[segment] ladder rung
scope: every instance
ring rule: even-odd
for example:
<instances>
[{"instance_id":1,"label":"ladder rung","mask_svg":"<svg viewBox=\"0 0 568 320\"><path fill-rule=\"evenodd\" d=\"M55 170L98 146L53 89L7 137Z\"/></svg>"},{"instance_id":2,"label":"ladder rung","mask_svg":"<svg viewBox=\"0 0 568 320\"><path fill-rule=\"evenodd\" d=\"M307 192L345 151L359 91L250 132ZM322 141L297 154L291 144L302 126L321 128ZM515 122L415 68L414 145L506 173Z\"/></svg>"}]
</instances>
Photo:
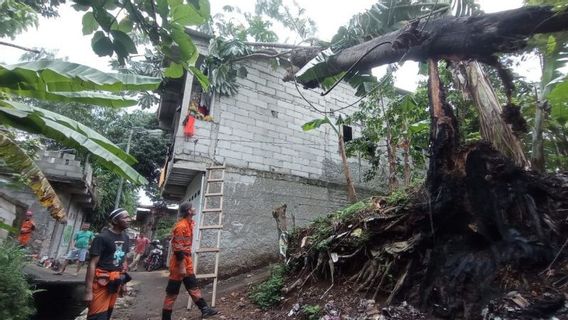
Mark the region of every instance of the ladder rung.
<instances>
[{"instance_id":1,"label":"ladder rung","mask_svg":"<svg viewBox=\"0 0 568 320\"><path fill-rule=\"evenodd\" d=\"M208 184L210 182L222 182L225 180L222 178L219 178L215 179L209 179L207 180Z\"/></svg>"},{"instance_id":2,"label":"ladder rung","mask_svg":"<svg viewBox=\"0 0 568 320\"><path fill-rule=\"evenodd\" d=\"M213 229L223 229L223 225L208 225L206 226L202 226L198 229L204 230Z\"/></svg>"},{"instance_id":3,"label":"ladder rung","mask_svg":"<svg viewBox=\"0 0 568 320\"><path fill-rule=\"evenodd\" d=\"M222 208L205 208L207 209L203 209L202 212L221 212L223 211Z\"/></svg>"},{"instance_id":4,"label":"ladder rung","mask_svg":"<svg viewBox=\"0 0 568 320\"><path fill-rule=\"evenodd\" d=\"M222 196L223 196L223 193L208 193L203 196L207 197Z\"/></svg>"},{"instance_id":5,"label":"ladder rung","mask_svg":"<svg viewBox=\"0 0 568 320\"><path fill-rule=\"evenodd\" d=\"M211 274L197 274L196 277L198 279L217 278L217 274L213 273L209 273Z\"/></svg>"},{"instance_id":6,"label":"ladder rung","mask_svg":"<svg viewBox=\"0 0 568 320\"><path fill-rule=\"evenodd\" d=\"M225 166L223 165L221 166L212 166L206 168L209 170L214 170L225 169Z\"/></svg>"},{"instance_id":7,"label":"ladder rung","mask_svg":"<svg viewBox=\"0 0 568 320\"><path fill-rule=\"evenodd\" d=\"M218 252L221 250L218 248L200 248L196 250L196 253L205 253Z\"/></svg>"}]
</instances>

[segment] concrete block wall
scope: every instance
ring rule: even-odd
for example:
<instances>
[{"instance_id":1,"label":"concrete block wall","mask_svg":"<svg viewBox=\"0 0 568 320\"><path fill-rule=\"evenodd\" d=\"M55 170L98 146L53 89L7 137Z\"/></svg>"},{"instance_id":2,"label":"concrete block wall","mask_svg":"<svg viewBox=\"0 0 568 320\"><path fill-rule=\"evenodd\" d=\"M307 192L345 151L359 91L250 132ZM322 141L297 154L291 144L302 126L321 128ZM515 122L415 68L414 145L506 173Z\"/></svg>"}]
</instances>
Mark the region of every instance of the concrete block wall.
<instances>
[{"instance_id":1,"label":"concrete block wall","mask_svg":"<svg viewBox=\"0 0 568 320\"><path fill-rule=\"evenodd\" d=\"M232 97L217 97L211 113L219 126L219 131L211 142L216 143L214 157L217 162L224 162L233 166L293 175L308 178L343 183L344 179L343 175L337 175L334 170L329 170L328 165L333 162L340 165L341 160L338 150L337 135L328 125L305 133L300 126L307 122L324 116L316 111L303 99L293 83L286 83L281 80L285 72L282 68L275 70L265 61L249 61L247 65L248 73L247 78L238 80L239 92ZM356 100L353 89L346 84L341 84L326 96L320 96L319 91L300 89L303 95L319 110L328 111L345 107ZM364 173L369 166L366 162L358 159L349 159L350 165L355 182L366 187L377 188L380 182L365 183L359 173ZM350 114L356 109L356 105L335 113L334 116ZM360 133L354 128L354 137Z\"/></svg>"},{"instance_id":2,"label":"concrete block wall","mask_svg":"<svg viewBox=\"0 0 568 320\"><path fill-rule=\"evenodd\" d=\"M0 222L1 222L7 225L12 226L16 218L16 212L17 206L11 200L4 197L0 194ZM9 232L6 230L0 228L0 241L7 239Z\"/></svg>"},{"instance_id":3,"label":"concrete block wall","mask_svg":"<svg viewBox=\"0 0 568 320\"><path fill-rule=\"evenodd\" d=\"M83 167L80 161L75 159L75 154L61 153L57 151L44 151L36 163L47 176L64 177L75 180L82 180L84 177Z\"/></svg>"},{"instance_id":4,"label":"concrete block wall","mask_svg":"<svg viewBox=\"0 0 568 320\"><path fill-rule=\"evenodd\" d=\"M292 228L292 215L294 215L296 226L306 225L317 217L333 212L348 205L344 186L336 184L319 184L311 183L304 179L291 179L287 176L272 174L259 174L252 170L229 169L225 175L224 208L224 214L219 271L223 277L248 271L278 259L278 239L276 226L272 213L273 209L283 204L287 204L288 227ZM213 262L202 258L200 264L205 267Z\"/></svg>"}]
</instances>

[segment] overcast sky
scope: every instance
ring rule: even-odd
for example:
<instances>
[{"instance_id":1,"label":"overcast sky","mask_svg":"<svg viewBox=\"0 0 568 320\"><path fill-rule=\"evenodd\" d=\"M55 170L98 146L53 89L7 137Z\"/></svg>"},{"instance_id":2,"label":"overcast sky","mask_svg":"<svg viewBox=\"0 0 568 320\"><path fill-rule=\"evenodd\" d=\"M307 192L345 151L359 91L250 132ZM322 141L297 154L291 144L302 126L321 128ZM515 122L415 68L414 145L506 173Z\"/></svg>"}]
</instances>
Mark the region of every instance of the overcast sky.
<instances>
[{"instance_id":1,"label":"overcast sky","mask_svg":"<svg viewBox=\"0 0 568 320\"><path fill-rule=\"evenodd\" d=\"M4 40L26 47L41 47L58 52L58 57L68 57L70 61L84 64L103 69L108 69L107 59L96 56L92 51L90 45L91 36L83 36L81 30L81 21L82 13L77 12L68 5L60 8L60 18L54 19L40 19L39 27L19 35L14 40L8 39ZM370 0L297 0L298 4L306 9L307 15L314 19L318 27L319 32L318 37L324 40L330 40L339 27L347 23L353 15L370 7L376 1ZM522 4L522 0L480 0L483 9L487 12L493 12L518 7ZM245 11L253 12L255 0L210 0L213 14L220 11L224 5L230 5L238 7ZM0 61L7 63L16 63L23 51L7 47L1 47Z\"/></svg>"}]
</instances>

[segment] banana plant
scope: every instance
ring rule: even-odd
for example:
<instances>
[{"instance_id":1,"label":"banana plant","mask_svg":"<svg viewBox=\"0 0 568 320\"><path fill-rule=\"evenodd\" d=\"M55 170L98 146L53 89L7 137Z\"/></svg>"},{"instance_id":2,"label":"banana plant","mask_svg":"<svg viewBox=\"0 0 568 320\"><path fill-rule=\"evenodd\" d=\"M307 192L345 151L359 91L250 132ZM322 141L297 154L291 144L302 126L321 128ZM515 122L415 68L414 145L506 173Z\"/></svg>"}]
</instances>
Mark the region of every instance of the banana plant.
<instances>
[{"instance_id":1,"label":"banana plant","mask_svg":"<svg viewBox=\"0 0 568 320\"><path fill-rule=\"evenodd\" d=\"M33 159L28 156L9 135L4 129L0 133L0 158L4 160L5 164L14 171L19 172L25 184L29 186L39 200L42 206L46 207L53 218L60 221L65 218L65 213L64 206L41 170L35 163Z\"/></svg>"},{"instance_id":2,"label":"banana plant","mask_svg":"<svg viewBox=\"0 0 568 320\"><path fill-rule=\"evenodd\" d=\"M531 43L532 47L536 47L541 59L542 75L538 90L538 103L535 111L534 126L532 134L531 155L531 159L534 169L541 171L545 170L544 133L548 126L555 125L554 115L562 112L562 105L557 98L562 96L559 89L553 94L556 87L562 83L563 76L559 69L563 67L568 57L568 49L567 45L568 37L568 32L562 32L549 35L541 35L535 36ZM559 8L566 6L566 1L562 0L526 0L525 3L529 5L550 5ZM546 121L548 105L547 101L551 99L555 102L552 106L551 121ZM561 138L565 139L565 135L562 135Z\"/></svg>"},{"instance_id":3,"label":"banana plant","mask_svg":"<svg viewBox=\"0 0 568 320\"><path fill-rule=\"evenodd\" d=\"M84 150L89 153L106 168L136 184L147 184L146 179L130 167L138 161L97 132L78 122L51 111L23 103L24 98L33 98L55 103L68 102L86 103L109 107L122 107L135 105L137 101L115 94L125 91L156 90L162 79L128 74L110 74L82 65L59 60L41 60L11 65L0 65L0 124L4 127L15 128L29 133L42 135L70 147ZM24 177L24 181L34 192L40 201L50 212L52 217L58 220L63 219L65 215L60 201L46 179L31 158L27 157L14 140L5 134L1 137L2 147L0 157L6 164Z\"/></svg>"}]
</instances>

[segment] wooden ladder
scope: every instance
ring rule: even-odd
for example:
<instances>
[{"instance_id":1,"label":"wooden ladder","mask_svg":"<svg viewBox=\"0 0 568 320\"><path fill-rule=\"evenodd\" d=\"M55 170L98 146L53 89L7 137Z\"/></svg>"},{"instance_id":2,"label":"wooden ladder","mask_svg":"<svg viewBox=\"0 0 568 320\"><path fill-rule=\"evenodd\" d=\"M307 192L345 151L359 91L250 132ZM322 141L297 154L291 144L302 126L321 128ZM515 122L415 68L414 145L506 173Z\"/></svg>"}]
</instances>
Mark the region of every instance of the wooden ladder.
<instances>
[{"instance_id":1,"label":"wooden ladder","mask_svg":"<svg viewBox=\"0 0 568 320\"><path fill-rule=\"evenodd\" d=\"M206 169L206 175L205 192L203 198L202 209L197 230L197 235L198 241L194 253L193 265L195 274L197 279L213 279L213 289L211 305L213 308L216 303L220 249L221 235L223 227L223 195L224 187L225 165L219 166L211 166ZM198 270L200 254L215 253L214 273L200 273ZM204 234L208 236L216 237L216 243L214 247L202 247L202 241L204 238ZM188 298L187 309L191 309L193 304L191 297ZM213 224L206 224L206 221L214 221Z\"/></svg>"}]
</instances>

